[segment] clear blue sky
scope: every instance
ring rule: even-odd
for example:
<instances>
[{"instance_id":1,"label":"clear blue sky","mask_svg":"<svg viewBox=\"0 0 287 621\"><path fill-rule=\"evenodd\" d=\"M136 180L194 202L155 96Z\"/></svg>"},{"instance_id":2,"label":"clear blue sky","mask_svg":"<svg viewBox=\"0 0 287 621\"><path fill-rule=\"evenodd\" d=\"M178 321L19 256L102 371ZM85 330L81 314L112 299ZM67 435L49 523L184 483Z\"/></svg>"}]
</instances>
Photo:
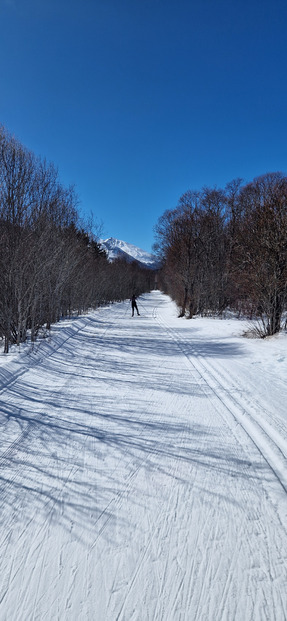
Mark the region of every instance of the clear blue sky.
<instances>
[{"instance_id":1,"label":"clear blue sky","mask_svg":"<svg viewBox=\"0 0 287 621\"><path fill-rule=\"evenodd\" d=\"M0 0L0 122L28 148L51 161L58 167L63 185L74 184L81 201L81 212L88 214L93 213L98 222L103 222L103 235L117 237L149 251L153 242L153 228L161 214L167 209L175 207L180 196L188 189L199 189L204 185L221 187L238 176L248 181L260 174L280 170L287 173L287 0L134 0Z\"/></svg>"}]
</instances>

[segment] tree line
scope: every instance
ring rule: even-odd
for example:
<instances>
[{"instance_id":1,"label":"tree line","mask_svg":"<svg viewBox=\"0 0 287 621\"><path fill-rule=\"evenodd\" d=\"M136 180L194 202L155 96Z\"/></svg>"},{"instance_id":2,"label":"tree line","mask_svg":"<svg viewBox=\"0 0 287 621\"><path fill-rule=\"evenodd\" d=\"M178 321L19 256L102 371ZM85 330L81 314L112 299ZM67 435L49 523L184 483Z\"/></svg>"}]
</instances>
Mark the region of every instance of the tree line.
<instances>
[{"instance_id":1,"label":"tree line","mask_svg":"<svg viewBox=\"0 0 287 621\"><path fill-rule=\"evenodd\" d=\"M261 175L245 185L240 178L231 182L223 189L204 187L199 191L187 191L180 199L176 208L165 212L159 219L155 229L156 242L154 248L162 262L161 279L161 288L175 300L180 309L179 315L191 318L196 314L222 313L228 308L258 320L257 331L262 337L277 333L281 328L287 302L287 177L278 172Z\"/></svg>"},{"instance_id":2,"label":"tree line","mask_svg":"<svg viewBox=\"0 0 287 621\"><path fill-rule=\"evenodd\" d=\"M88 225L84 225L79 214L77 197L73 187L64 187L61 183L55 166L36 156L26 148L2 126L0 130L0 335L4 341L4 353L8 352L11 343L21 344L29 336L33 342L42 328L49 329L52 323L75 312L79 314L103 304L126 299L134 291L137 295L149 289L152 274L136 264L120 260L111 263Z\"/></svg>"}]
</instances>

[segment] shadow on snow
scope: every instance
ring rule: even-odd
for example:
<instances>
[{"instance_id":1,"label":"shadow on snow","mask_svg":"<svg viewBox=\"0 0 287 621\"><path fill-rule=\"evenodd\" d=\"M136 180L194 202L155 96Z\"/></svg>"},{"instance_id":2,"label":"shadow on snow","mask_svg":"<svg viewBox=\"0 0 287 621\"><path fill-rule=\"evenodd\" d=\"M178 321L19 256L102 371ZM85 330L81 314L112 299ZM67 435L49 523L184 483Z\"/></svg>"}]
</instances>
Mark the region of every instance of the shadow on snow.
<instances>
[{"instance_id":1,"label":"shadow on snow","mask_svg":"<svg viewBox=\"0 0 287 621\"><path fill-rule=\"evenodd\" d=\"M196 493L204 493L206 499L215 493L211 479L205 476L211 469L226 480L258 477L245 456L235 456L229 447L225 437L219 435L218 428L193 421L193 398L206 400L209 395L208 386L202 387L197 372L191 368L179 372L179 364L183 354L176 340L158 334L157 326L141 324L137 334L131 335L129 327L122 321L121 330L113 334L115 323L99 322L91 316L79 332L73 333L72 340L63 339L65 355L59 350L54 350L43 360L36 357L30 381L21 374L13 380L4 376L7 390L0 397L0 422L5 435L13 428L13 439L2 452L0 459L2 491L1 519L3 525L8 510L13 511L15 526L20 515L36 522L42 516L62 526L75 537L93 546L100 533L113 532L104 528L113 520L119 527L122 520L131 520L128 514L117 510L127 497L133 504L147 504L151 488L147 481L154 480L159 487L162 481L168 487L173 482L182 487L186 500ZM211 343L193 340L192 347L197 356L233 356L242 354L240 348L228 343ZM226 493L225 502L237 503L235 497ZM90 344L83 353L82 347L83 338ZM176 410L182 402L184 409L183 415ZM196 481L199 469L203 472L198 485ZM204 492L200 487L206 481ZM101 334L95 333L99 327Z\"/></svg>"}]
</instances>

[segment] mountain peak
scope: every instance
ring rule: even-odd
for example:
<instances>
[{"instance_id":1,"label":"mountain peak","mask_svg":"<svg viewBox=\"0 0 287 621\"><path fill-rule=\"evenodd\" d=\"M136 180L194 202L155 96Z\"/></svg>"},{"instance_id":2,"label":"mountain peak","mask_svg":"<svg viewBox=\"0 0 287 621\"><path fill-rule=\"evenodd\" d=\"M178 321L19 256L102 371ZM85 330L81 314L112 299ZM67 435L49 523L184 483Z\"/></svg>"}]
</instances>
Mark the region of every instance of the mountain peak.
<instances>
[{"instance_id":1,"label":"mountain peak","mask_svg":"<svg viewBox=\"0 0 287 621\"><path fill-rule=\"evenodd\" d=\"M133 261L137 262L143 266L150 269L158 269L158 262L155 256L145 251L134 245L118 239L111 237L104 240L102 239L98 241L102 247L106 252L110 261L114 260L117 258L123 258L129 262Z\"/></svg>"}]
</instances>

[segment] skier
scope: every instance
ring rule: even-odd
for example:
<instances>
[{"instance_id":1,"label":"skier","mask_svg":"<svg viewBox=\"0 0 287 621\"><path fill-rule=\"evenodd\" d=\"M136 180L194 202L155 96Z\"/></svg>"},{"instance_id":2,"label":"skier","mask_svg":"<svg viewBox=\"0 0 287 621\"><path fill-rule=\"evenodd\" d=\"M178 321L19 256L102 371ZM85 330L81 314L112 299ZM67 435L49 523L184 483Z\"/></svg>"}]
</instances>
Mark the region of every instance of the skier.
<instances>
[{"instance_id":1,"label":"skier","mask_svg":"<svg viewBox=\"0 0 287 621\"><path fill-rule=\"evenodd\" d=\"M140 314L138 310L137 304L136 302L136 298L135 294L133 294L131 300L132 312L132 316L134 316L134 311L136 310L137 312L138 317Z\"/></svg>"}]
</instances>

